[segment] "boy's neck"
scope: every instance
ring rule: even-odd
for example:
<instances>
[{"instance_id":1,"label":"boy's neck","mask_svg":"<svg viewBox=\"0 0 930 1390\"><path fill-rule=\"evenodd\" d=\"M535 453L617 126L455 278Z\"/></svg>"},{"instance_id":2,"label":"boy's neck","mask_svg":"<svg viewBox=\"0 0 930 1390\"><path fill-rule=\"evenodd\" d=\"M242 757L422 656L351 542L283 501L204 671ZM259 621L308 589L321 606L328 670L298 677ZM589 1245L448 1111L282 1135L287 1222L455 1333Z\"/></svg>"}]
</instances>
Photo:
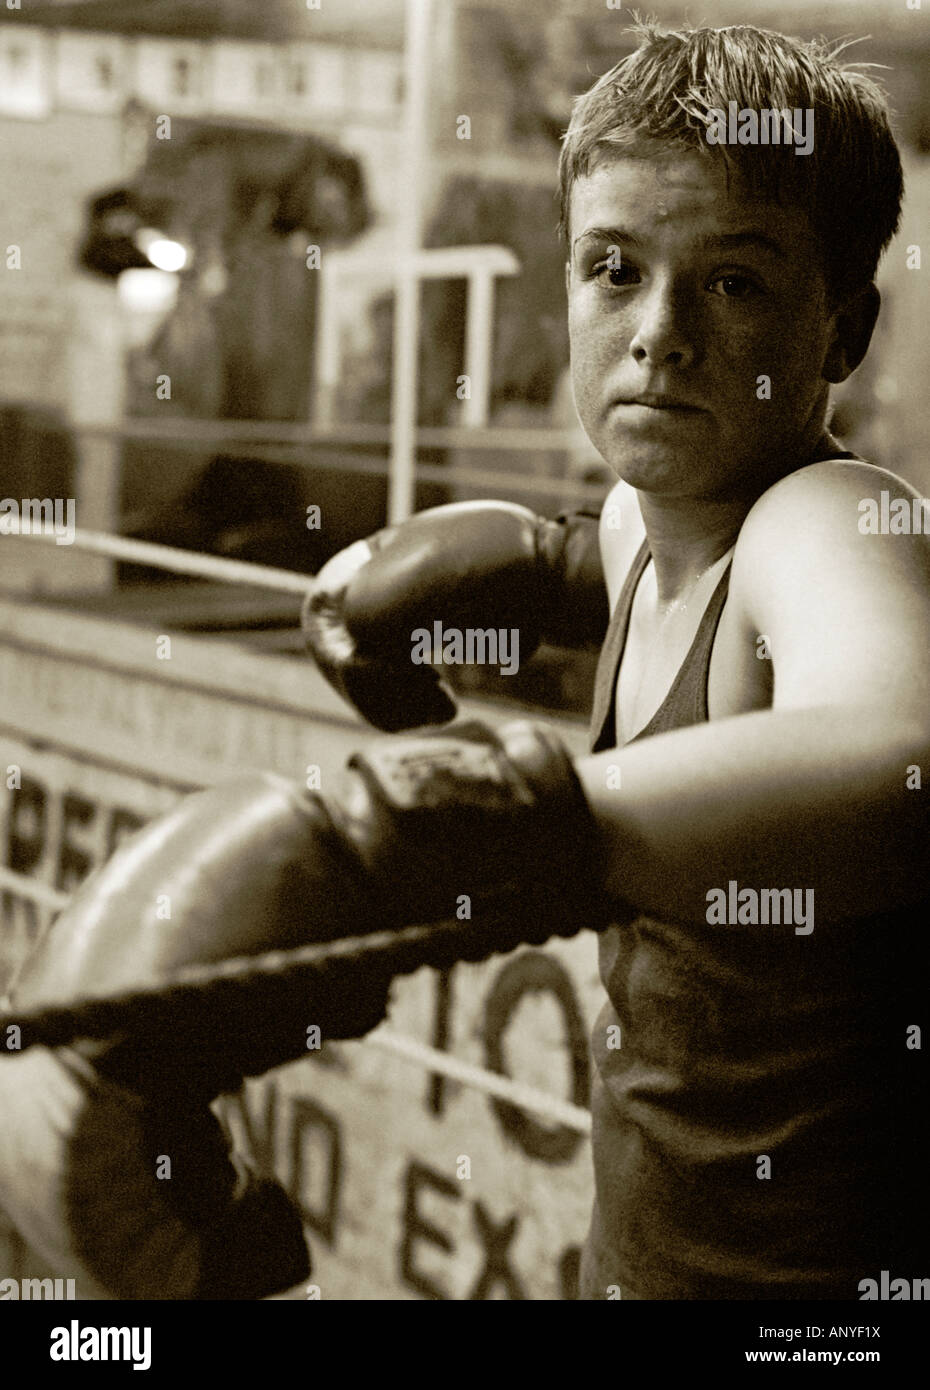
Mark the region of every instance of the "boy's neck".
<instances>
[{"instance_id":1,"label":"boy's neck","mask_svg":"<svg viewBox=\"0 0 930 1390\"><path fill-rule=\"evenodd\" d=\"M679 499L657 498L642 492L637 494L655 574L658 601L663 605L673 604L692 589L704 574L734 546L745 518L758 499L778 478L761 479L758 488L730 499ZM805 454L804 461L779 476L784 476L821 459L829 458L844 451L825 426L816 442Z\"/></svg>"}]
</instances>

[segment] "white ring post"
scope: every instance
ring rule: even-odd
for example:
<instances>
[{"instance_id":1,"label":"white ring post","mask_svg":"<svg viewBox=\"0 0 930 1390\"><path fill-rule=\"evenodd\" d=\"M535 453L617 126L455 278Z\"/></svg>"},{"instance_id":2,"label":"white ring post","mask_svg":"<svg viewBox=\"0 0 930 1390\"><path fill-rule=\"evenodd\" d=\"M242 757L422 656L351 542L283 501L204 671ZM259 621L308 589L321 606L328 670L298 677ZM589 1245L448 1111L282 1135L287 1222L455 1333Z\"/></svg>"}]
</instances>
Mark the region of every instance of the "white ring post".
<instances>
[{"instance_id":1,"label":"white ring post","mask_svg":"<svg viewBox=\"0 0 930 1390\"><path fill-rule=\"evenodd\" d=\"M488 423L491 385L491 362L493 343L493 271L476 269L469 274L466 322L465 372L469 379L469 395L462 401L461 424L470 427L482 427Z\"/></svg>"},{"instance_id":2,"label":"white ring post","mask_svg":"<svg viewBox=\"0 0 930 1390\"><path fill-rule=\"evenodd\" d=\"M96 433L95 427L104 426L117 431L125 415L125 335L123 311L114 282L101 282L88 272L77 276L72 291L73 321L67 357L68 420L74 432L75 468L74 484L76 521L80 527L110 531L118 530L122 442L116 433ZM115 566L112 559L72 555L64 565L48 567L42 588L107 592L115 586Z\"/></svg>"},{"instance_id":3,"label":"white ring post","mask_svg":"<svg viewBox=\"0 0 930 1390\"><path fill-rule=\"evenodd\" d=\"M388 524L400 523L410 515L414 506L418 385L419 281L413 261L422 241L422 183L427 154L425 127L430 84L428 70L431 0L406 0L406 21L404 67L403 170L399 191L397 288L394 312L391 425L391 465L389 479Z\"/></svg>"}]
</instances>

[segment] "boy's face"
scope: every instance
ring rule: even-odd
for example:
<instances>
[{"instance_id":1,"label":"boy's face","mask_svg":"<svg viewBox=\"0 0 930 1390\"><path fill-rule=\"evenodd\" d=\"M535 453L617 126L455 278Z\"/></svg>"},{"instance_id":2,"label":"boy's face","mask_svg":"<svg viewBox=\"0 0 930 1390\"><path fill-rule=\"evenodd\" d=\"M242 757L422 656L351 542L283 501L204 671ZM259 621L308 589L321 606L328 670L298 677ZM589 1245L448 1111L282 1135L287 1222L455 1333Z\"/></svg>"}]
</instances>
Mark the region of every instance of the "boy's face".
<instances>
[{"instance_id":1,"label":"boy's face","mask_svg":"<svg viewBox=\"0 0 930 1390\"><path fill-rule=\"evenodd\" d=\"M589 437L615 472L636 488L667 497L720 497L758 490L801 464L822 431L828 389L822 371L836 335L813 233L800 210L749 200L732 176L729 194L723 164L685 153L648 160L624 156L606 159L573 185L570 210L570 259L567 269L572 375L576 405Z\"/></svg>"}]
</instances>

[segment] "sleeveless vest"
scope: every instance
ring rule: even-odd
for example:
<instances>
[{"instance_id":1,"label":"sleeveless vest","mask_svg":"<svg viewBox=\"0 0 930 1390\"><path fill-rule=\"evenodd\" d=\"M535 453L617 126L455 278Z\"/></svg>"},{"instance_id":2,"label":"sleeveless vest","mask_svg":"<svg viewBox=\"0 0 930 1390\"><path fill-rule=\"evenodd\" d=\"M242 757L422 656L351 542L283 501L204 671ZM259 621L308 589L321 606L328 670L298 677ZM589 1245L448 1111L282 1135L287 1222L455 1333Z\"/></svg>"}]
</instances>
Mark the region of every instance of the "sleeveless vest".
<instances>
[{"instance_id":1,"label":"sleeveless vest","mask_svg":"<svg viewBox=\"0 0 930 1390\"><path fill-rule=\"evenodd\" d=\"M922 1052L907 1049L907 1028L924 1017L929 903L921 907L827 926L816 921L811 935L796 935L792 924L729 926L667 922L641 915L628 925L608 927L599 938L599 967L608 1000L594 1028L593 1142L596 1194L591 1230L582 1256L580 1297L605 1300L612 1285L639 1299L858 1299L863 1278L930 1276L923 1185L927 1168L925 1070ZM634 742L707 720L707 679L714 638L728 592L729 567L708 604L694 640L663 704ZM597 672L591 730L592 752L614 747L616 686L635 589L650 556L645 542L634 562L610 622Z\"/></svg>"}]
</instances>

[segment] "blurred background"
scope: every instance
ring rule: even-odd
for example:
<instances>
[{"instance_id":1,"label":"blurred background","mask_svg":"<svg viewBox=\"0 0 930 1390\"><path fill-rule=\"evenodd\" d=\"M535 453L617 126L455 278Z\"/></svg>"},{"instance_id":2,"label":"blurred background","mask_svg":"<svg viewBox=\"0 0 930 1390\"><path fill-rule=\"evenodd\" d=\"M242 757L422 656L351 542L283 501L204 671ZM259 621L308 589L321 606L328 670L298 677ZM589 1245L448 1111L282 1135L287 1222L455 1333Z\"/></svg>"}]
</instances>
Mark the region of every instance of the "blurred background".
<instances>
[{"instance_id":1,"label":"blurred background","mask_svg":"<svg viewBox=\"0 0 930 1390\"><path fill-rule=\"evenodd\" d=\"M6 497L76 497L78 526L311 573L352 539L416 508L468 497L504 496L554 516L563 506L600 505L610 479L577 426L568 383L562 256L556 234L556 161L572 98L632 47L630 8L602 0L439 0L313 0L35 0L0 12L0 176L4 190L0 316L0 490ZM904 225L881 269L883 310L871 354L838 395L834 427L851 447L930 492L927 440L930 295L926 270L907 267L930 212L930 92L920 81L930 54L927 14L900 0L715 0L705 5L659 0L648 11L664 22L755 23L802 36L869 36L852 57L883 65L908 176ZM201 585L64 547L5 546L0 585L52 601L169 615L175 626L226 630L283 652L295 647L293 598ZM582 710L591 673L549 651L508 684L509 695ZM480 686L486 675L474 667L455 677Z\"/></svg>"}]
</instances>

